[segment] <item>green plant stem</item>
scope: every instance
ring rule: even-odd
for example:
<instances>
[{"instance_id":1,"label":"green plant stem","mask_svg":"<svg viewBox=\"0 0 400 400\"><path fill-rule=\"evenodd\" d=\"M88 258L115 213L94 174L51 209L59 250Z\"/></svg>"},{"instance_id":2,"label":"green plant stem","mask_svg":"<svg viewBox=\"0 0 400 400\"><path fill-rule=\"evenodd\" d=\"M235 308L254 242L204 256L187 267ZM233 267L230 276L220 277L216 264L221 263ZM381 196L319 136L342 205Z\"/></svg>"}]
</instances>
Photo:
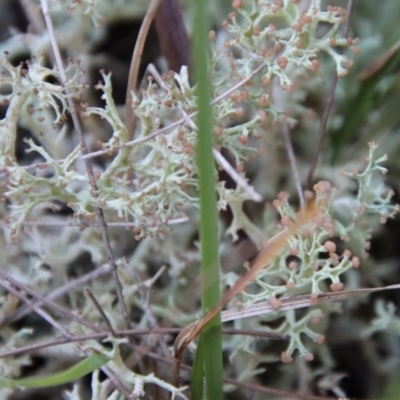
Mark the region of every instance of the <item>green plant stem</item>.
<instances>
[{"instance_id":1,"label":"green plant stem","mask_svg":"<svg viewBox=\"0 0 400 400\"><path fill-rule=\"evenodd\" d=\"M204 380L204 350L205 346L204 341L204 336L202 332L199 337L198 345L194 360L192 373L191 388L191 396L193 400L200 400L203 398Z\"/></svg>"},{"instance_id":2,"label":"green plant stem","mask_svg":"<svg viewBox=\"0 0 400 400\"><path fill-rule=\"evenodd\" d=\"M206 2L202 0L194 0L195 10L194 33L194 52L193 57L198 100L198 116L197 123L199 127L196 159L199 174L200 196L200 234L202 265L202 299L204 312L214 307L220 298L220 288L218 246L218 225L217 202L215 187L216 175L212 152L212 110L210 105L211 95L211 86L209 76L208 32L206 9ZM222 382L222 342L220 314L217 314L204 329L201 341L197 351L202 353L200 360L204 359L204 374L206 385L206 398L216 400L223 399ZM197 368L197 374L203 374L203 368ZM198 376L192 382L202 382ZM201 393L201 389L196 391Z\"/></svg>"}]
</instances>

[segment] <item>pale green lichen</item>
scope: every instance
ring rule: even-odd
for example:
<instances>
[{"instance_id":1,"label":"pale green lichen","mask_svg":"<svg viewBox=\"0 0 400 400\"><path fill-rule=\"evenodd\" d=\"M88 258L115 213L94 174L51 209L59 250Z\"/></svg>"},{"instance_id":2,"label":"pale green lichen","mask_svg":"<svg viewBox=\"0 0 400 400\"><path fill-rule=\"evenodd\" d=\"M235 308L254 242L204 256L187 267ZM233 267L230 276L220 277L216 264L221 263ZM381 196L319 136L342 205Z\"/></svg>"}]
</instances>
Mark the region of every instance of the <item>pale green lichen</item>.
<instances>
[{"instance_id":1,"label":"pale green lichen","mask_svg":"<svg viewBox=\"0 0 400 400\"><path fill-rule=\"evenodd\" d=\"M184 326L201 314L195 303L195 273L199 260L196 238L197 228L198 183L194 154L198 133L183 120L182 110L193 118L196 111L195 87L191 84L187 68L182 68L179 74L167 74L162 78L168 90L162 90L150 78L139 95L132 94L132 105L137 121L134 142L129 142L120 107L115 103L110 73L101 70L102 81L95 85L105 105L93 107L90 95L81 106L83 130L90 152L98 151L103 159L93 158L97 188L93 188L82 160L82 148L68 135L70 128L65 118L70 111L68 100L79 102L86 89L81 70L98 65L89 52L106 34L105 25L144 13L148 1L50 1L50 15L54 22L57 41L67 56L82 60L81 64L70 62L66 70L68 81L61 86L59 71L33 56L49 50L49 33L27 34L23 43L15 35L0 45L1 50L9 48L9 56L0 56L0 101L5 107L5 115L0 121L0 145L1 191L8 204L1 206L1 262L16 279L40 292L47 292L64 284L78 271L99 267L107 258L96 226L92 226L96 206L104 210L107 222L118 219L134 228L134 232L109 228L112 247L115 251L123 295L129 307L144 308L138 291L152 289L151 312L179 326ZM304 112L305 90L314 91L323 52L329 55L339 76L345 75L352 63L347 55L337 51L337 47L355 49L358 41L342 38L339 30L344 20L344 10L339 7L323 9L320 1L313 0L303 12L299 2L253 0L236 3L235 13L211 41L212 63L214 145L230 157L242 179L249 181L244 164L254 160L252 181L262 193L277 193L282 181L292 179L281 160L280 147L270 135L273 127L284 121L294 127L295 121L288 111ZM365 172L351 171L345 174L358 183L358 193L354 195L349 179L341 177L343 190L336 192L327 181L314 186L319 216L307 222L300 231L290 236L286 247L240 296L240 303L251 303L303 294L315 300L318 294L342 288L344 279L361 264L370 244L371 230L400 210L391 200L392 194L383 179L385 157L377 156L377 145L371 144ZM337 307L316 305L311 311L280 311L255 318L233 321L233 327L257 329L288 335L289 343L281 355L269 350L259 355L255 338L237 336L224 339L224 349L229 353L231 364L226 370L240 380L249 379L266 371L260 364L292 360L297 352L308 361L316 354L327 371L333 370L333 361L322 344L328 323L314 324L338 311ZM257 222L244 209L250 196L240 185L231 190L224 180L216 183L219 210L231 210L233 217L228 226L221 225L221 242L227 236L235 242L243 231L258 248L280 237L297 217L297 211L285 193L274 203L282 221L277 228L270 209ZM143 376L127 369L119 352L120 342L115 341L110 353L98 342L88 341L85 348L103 352L112 358L110 368L137 397L145 395L148 384L155 384L179 399L183 391L152 375ZM117 306L113 283L107 279L91 282L91 288L115 329L123 329L124 322ZM64 305L78 310L85 320L101 327L103 323L93 304L81 295L78 287L65 294ZM369 337L380 329L399 333L394 308L378 302L376 308L378 316L363 333ZM56 200L73 209L74 215L68 222L79 223L83 233L76 227L29 227L28 220L35 218L50 223L67 221L62 215L48 215L48 210L57 210ZM20 127L28 129L32 137L25 141L26 154L42 165L23 166L15 157ZM102 380L95 371L92 376L92 399L103 398L114 400L122 398L118 392L108 393L108 380ZM0 361L0 368L6 376L18 376L22 367L31 363L27 355ZM270 166L274 179L263 183L264 172L256 161L262 141L271 156ZM21 337L12 328L1 326L0 333L5 349L22 345ZM1 297L1 320L14 310L16 303L11 297ZM183 213L189 216L189 223L173 230L166 224ZM93 332L75 322L63 320L73 335ZM25 51L32 55L30 62L15 66L8 60ZM232 287L240 274L230 270L223 277L224 285ZM299 84L304 91L278 102L279 91L291 92ZM73 400L82 399L77 383L64 397ZM137 324L148 327L150 319L143 311ZM145 276L142 283L136 282L131 267ZM64 354L76 354L76 348L72 345L63 347ZM233 86L246 78L246 82L232 90ZM349 251L336 250L336 243ZM229 252L231 245L227 240L224 244ZM127 254L130 258L128 264L122 257ZM187 305L186 299L188 289L191 295ZM58 357L49 351L45 356Z\"/></svg>"}]
</instances>

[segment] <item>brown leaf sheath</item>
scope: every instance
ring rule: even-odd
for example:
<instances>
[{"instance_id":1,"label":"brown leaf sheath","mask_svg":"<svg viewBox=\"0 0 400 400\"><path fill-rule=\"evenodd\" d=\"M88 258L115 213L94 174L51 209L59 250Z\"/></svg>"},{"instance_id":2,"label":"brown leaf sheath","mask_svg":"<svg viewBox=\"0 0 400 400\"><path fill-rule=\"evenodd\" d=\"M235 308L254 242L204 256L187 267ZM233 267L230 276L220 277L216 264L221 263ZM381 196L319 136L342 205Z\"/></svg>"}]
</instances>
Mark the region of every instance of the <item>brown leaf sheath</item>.
<instances>
[{"instance_id":1,"label":"brown leaf sheath","mask_svg":"<svg viewBox=\"0 0 400 400\"><path fill-rule=\"evenodd\" d=\"M178 0L161 0L155 18L156 28L160 43L161 51L163 55L167 60L168 68L178 73L183 65L190 66L190 48L188 35L184 24L181 7Z\"/></svg>"},{"instance_id":2,"label":"brown leaf sheath","mask_svg":"<svg viewBox=\"0 0 400 400\"><path fill-rule=\"evenodd\" d=\"M259 271L264 268L286 247L288 239L292 236L299 233L305 224L313 220L322 211L313 204L305 211L299 213L296 219L277 239L270 243L266 249L262 250L246 274L236 282L234 286L224 295L214 308L209 311L200 321L191 324L182 331L175 340L175 358L180 359L185 349L211 319L222 310L225 305L236 295L246 288L248 283L252 282Z\"/></svg>"}]
</instances>

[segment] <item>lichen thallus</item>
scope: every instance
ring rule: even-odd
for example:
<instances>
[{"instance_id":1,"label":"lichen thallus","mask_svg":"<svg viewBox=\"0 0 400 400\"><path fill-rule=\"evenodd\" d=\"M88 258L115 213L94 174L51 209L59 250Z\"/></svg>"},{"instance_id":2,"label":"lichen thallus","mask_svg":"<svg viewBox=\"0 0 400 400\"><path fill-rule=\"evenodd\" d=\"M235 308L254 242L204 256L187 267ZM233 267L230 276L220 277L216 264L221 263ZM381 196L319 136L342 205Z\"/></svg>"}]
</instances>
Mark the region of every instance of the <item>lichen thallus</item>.
<instances>
[{"instance_id":1,"label":"lichen thallus","mask_svg":"<svg viewBox=\"0 0 400 400\"><path fill-rule=\"evenodd\" d=\"M317 216L322 213L323 208L318 200L309 201L309 203L305 210L298 213L296 219L273 241L269 243L265 248L261 250L259 254L250 267L247 273L241 277L229 291L221 298L219 302L200 319L187 326L177 337L174 344L175 357L174 380L177 383L181 359L184 351L187 347L210 321L215 317L233 297L241 292L247 285L253 281L258 271L268 266L270 262L282 252L287 245L287 240L293 235L299 234L304 226L316 219Z\"/></svg>"}]
</instances>

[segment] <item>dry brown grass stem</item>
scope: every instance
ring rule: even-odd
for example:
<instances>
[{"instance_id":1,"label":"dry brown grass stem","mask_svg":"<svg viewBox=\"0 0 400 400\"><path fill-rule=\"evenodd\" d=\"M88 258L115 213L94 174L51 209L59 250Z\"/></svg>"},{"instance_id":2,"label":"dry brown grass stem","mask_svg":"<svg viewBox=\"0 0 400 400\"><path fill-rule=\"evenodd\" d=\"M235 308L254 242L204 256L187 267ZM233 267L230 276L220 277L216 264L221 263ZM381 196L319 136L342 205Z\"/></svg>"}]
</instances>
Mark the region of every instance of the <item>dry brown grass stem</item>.
<instances>
[{"instance_id":1,"label":"dry brown grass stem","mask_svg":"<svg viewBox=\"0 0 400 400\"><path fill-rule=\"evenodd\" d=\"M135 90L138 77L139 69L145 43L150 26L156 13L161 0L152 0L148 8L142 23L136 42L132 57L128 79L128 83L126 95L125 108L125 124L128 134L128 140L132 140L133 138L135 126L135 116L132 107L132 94Z\"/></svg>"}]
</instances>

